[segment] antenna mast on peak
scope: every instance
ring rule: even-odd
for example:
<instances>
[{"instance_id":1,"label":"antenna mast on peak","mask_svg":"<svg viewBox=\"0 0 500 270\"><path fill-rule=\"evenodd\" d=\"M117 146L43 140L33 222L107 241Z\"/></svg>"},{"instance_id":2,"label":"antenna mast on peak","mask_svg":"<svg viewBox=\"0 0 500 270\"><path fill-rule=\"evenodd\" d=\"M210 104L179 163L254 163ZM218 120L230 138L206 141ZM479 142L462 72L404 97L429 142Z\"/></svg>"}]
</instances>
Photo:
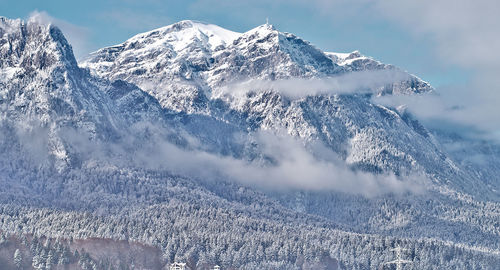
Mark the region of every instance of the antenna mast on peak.
<instances>
[{"instance_id":1,"label":"antenna mast on peak","mask_svg":"<svg viewBox=\"0 0 500 270\"><path fill-rule=\"evenodd\" d=\"M269 20L267 16L266 19L266 25L269 25Z\"/></svg>"}]
</instances>

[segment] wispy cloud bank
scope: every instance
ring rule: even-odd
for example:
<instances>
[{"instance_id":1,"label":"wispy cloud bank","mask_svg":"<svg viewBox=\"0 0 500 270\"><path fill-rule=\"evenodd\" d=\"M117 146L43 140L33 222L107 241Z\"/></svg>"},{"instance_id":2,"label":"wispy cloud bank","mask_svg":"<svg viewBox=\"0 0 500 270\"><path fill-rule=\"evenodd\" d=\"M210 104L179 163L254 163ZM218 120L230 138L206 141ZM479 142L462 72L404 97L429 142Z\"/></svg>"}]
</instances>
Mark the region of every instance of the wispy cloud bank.
<instances>
[{"instance_id":1,"label":"wispy cloud bank","mask_svg":"<svg viewBox=\"0 0 500 270\"><path fill-rule=\"evenodd\" d=\"M378 70L353 72L333 77L323 78L295 78L275 80L261 80L255 79L231 83L225 85L219 89L215 90L215 94L217 97L221 95L228 95L241 96L250 92L275 91L288 97L293 99L300 98L312 95L331 94L372 93L390 84L401 82L410 78L408 74L399 70Z\"/></svg>"},{"instance_id":2,"label":"wispy cloud bank","mask_svg":"<svg viewBox=\"0 0 500 270\"><path fill-rule=\"evenodd\" d=\"M261 131L250 135L251 143L256 146L255 153L257 157L251 161L200 149L198 140L183 133L185 143L177 144L167 140L171 131L146 123L139 123L132 129L141 129L137 133L148 129L147 136L130 136L124 135L120 141L110 141L102 142L91 139L92 135L67 127L56 130L40 129L17 129L18 140L24 152L31 157L36 166L43 166L50 158L59 164L66 162L73 164L81 164L86 167L97 169L112 167L134 167L155 170L164 170L170 173L203 181L234 181L241 184L276 191L304 190L309 191L333 191L372 197L388 194L400 195L410 193L418 194L425 191L427 177L415 175L398 177L391 173L377 174L354 170L333 151L319 142L304 145L302 141L287 135L284 131L276 133Z\"/></svg>"},{"instance_id":3,"label":"wispy cloud bank","mask_svg":"<svg viewBox=\"0 0 500 270\"><path fill-rule=\"evenodd\" d=\"M141 166L149 166L166 169L180 175L184 175L198 179L213 180L218 179L233 180L248 185L275 190L290 190L335 191L372 197L389 193L399 194L408 193L421 193L424 189L425 177L413 176L399 178L392 174L374 174L366 172L354 171L332 151L318 143L313 147L306 148L300 141L282 133L277 135L269 132L259 132L253 136L263 158L252 161L247 161L230 157L193 149L185 149L157 137L151 145L147 142L135 156L135 161Z\"/></svg>"},{"instance_id":4,"label":"wispy cloud bank","mask_svg":"<svg viewBox=\"0 0 500 270\"><path fill-rule=\"evenodd\" d=\"M451 132L455 132L466 138L495 141L500 144L500 135L497 131L498 125L494 119L496 114L494 108L481 108L486 111L490 110L489 114L486 118L477 114L478 109L476 109L467 103L466 96L463 96L460 92L456 93L454 97L449 98L444 94L438 94L434 92L432 93L404 96L405 95L394 96L376 96L372 98L373 102L382 105L408 111L414 115L428 128ZM463 101L457 100L456 94L465 99ZM453 95L453 93L448 94Z\"/></svg>"},{"instance_id":5,"label":"wispy cloud bank","mask_svg":"<svg viewBox=\"0 0 500 270\"><path fill-rule=\"evenodd\" d=\"M500 10L500 3L488 0L466 1L441 0L405 1L389 0L387 1L375 1L374 7L381 11L389 19L399 23L417 35L430 35L435 42L440 60L468 67L472 64L480 64L479 68L486 67L498 67L498 57L494 53L500 46L500 37L497 32L500 25L498 18Z\"/></svg>"},{"instance_id":6,"label":"wispy cloud bank","mask_svg":"<svg viewBox=\"0 0 500 270\"><path fill-rule=\"evenodd\" d=\"M500 113L500 80L498 75L500 71L500 56L497 52L500 47L500 36L497 31L500 27L500 21L497 16L500 12L500 3L488 0L470 1L463 1L441 0L435 1L427 0L415 2L389 0L391 1L375 1L375 7L390 20L400 24L411 31L416 35L430 37L435 44L437 59L449 65L458 65L472 74L472 81L467 85L457 85L438 89L445 107L454 107L454 110L449 110L439 116L473 126L490 133L490 137L500 140L500 122L497 118Z\"/></svg>"}]
</instances>

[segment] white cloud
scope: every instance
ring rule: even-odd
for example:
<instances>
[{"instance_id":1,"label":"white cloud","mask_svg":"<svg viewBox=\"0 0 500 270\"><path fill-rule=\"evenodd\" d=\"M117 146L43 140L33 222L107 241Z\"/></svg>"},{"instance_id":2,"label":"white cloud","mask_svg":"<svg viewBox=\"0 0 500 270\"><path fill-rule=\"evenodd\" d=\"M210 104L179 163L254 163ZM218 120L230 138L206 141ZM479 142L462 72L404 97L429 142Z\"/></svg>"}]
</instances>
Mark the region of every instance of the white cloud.
<instances>
[{"instance_id":1,"label":"white cloud","mask_svg":"<svg viewBox=\"0 0 500 270\"><path fill-rule=\"evenodd\" d=\"M41 24L51 24L56 26L61 29L61 30L72 47L76 58L78 59L86 55L90 50L89 36L90 32L87 28L75 25L63 20L58 19L51 16L45 11L40 11L36 10L31 12L29 16L29 20L37 22Z\"/></svg>"},{"instance_id":2,"label":"white cloud","mask_svg":"<svg viewBox=\"0 0 500 270\"><path fill-rule=\"evenodd\" d=\"M227 84L219 89L215 90L215 96L226 95L242 96L250 92L266 91L273 90L293 99L305 97L310 95L331 94L371 93L389 84L400 82L409 79L409 75L404 72L397 70L374 70L372 71L365 71L353 72L326 78L294 78L275 80L259 80L255 79Z\"/></svg>"},{"instance_id":3,"label":"white cloud","mask_svg":"<svg viewBox=\"0 0 500 270\"><path fill-rule=\"evenodd\" d=\"M500 113L500 80L498 74L500 74L500 55L497 51L500 47L500 36L497 31L500 27L500 21L497 16L500 12L500 2L487 0L469 1L437 0L409 1L390 1L376 1L376 7L391 20L402 25L418 36L430 37L435 43L437 61L441 61L449 65L457 65L471 73L473 79L470 84L440 88L441 99L445 106L459 108L454 110L450 110L440 116L464 124L474 126L489 133L490 137L500 139L500 122L497 118Z\"/></svg>"},{"instance_id":4,"label":"white cloud","mask_svg":"<svg viewBox=\"0 0 500 270\"><path fill-rule=\"evenodd\" d=\"M436 0L406 1L386 0L384 1L376 1L375 7L382 11L387 18L403 25L414 33L421 35L430 35L436 42L437 49L442 60L467 67L473 64L489 67L498 67L498 57L494 53L500 46L500 38L498 31L500 24L498 17L500 13L500 2L485 0L470 1Z\"/></svg>"},{"instance_id":5,"label":"white cloud","mask_svg":"<svg viewBox=\"0 0 500 270\"><path fill-rule=\"evenodd\" d=\"M105 144L89 140L88 136L71 129L62 130L58 133L68 144L70 151L86 161L90 167L93 163L100 167L108 165L117 166L136 166L143 169L166 170L173 174L205 181L223 180L230 181L235 181L242 184L270 190L286 191L290 190L333 191L372 197L390 193L398 195L409 193L417 194L425 191L427 177L412 175L404 177L396 177L393 173L381 174L375 174L359 171L354 171L334 152L318 142L312 145L305 146L298 140L288 135L284 131L277 134L261 131L251 135L261 156L253 161L249 161L199 150L197 140L186 135L190 145L183 147L174 144L166 140L169 131L150 124L140 123L135 128L143 129L148 126L148 140L129 137L115 143L107 142Z\"/></svg>"},{"instance_id":6,"label":"white cloud","mask_svg":"<svg viewBox=\"0 0 500 270\"><path fill-rule=\"evenodd\" d=\"M134 155L138 166L151 166L156 169L163 168L177 174L206 180L219 179L233 180L245 184L273 190L288 190L335 191L372 197L389 193L399 194L423 192L426 178L417 176L410 176L400 180L393 174L375 174L351 170L334 152L318 143L308 150L302 143L283 132L277 135L260 131L254 138L265 158L250 162L229 157L192 149L190 150L184 149L163 140L161 135L156 136L149 144L143 145L139 151Z\"/></svg>"}]
</instances>

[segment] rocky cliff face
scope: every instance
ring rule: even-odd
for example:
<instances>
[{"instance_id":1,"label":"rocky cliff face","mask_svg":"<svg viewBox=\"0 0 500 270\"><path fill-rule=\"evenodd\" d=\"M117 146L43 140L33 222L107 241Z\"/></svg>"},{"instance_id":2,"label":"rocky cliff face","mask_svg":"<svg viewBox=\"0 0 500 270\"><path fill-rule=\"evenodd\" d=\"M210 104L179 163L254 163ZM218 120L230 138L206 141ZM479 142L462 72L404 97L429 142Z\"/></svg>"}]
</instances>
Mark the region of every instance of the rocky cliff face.
<instances>
[{"instance_id":1,"label":"rocky cliff face","mask_svg":"<svg viewBox=\"0 0 500 270\"><path fill-rule=\"evenodd\" d=\"M10 148L23 138L31 145L29 141L36 139L49 157L58 163L57 167L61 169L72 163L74 157L69 153L73 147L67 143L73 132L85 140L96 141L114 141L124 134L133 123L146 121L153 122L163 117L163 110L154 99L135 86L122 82L110 82L92 77L87 71L79 68L73 55L71 47L57 27L49 25L42 25L34 21L25 22L0 18L0 71L3 75L0 84L1 121L6 143L5 147Z\"/></svg>"}]
</instances>

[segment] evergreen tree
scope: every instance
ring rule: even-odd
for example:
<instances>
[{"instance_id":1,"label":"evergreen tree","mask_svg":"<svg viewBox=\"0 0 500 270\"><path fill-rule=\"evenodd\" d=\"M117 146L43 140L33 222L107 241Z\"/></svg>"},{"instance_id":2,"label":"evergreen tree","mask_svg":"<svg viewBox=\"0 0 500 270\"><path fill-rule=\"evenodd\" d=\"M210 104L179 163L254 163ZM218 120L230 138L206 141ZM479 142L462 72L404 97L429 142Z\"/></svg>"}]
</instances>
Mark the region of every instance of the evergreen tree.
<instances>
[{"instance_id":1,"label":"evergreen tree","mask_svg":"<svg viewBox=\"0 0 500 270\"><path fill-rule=\"evenodd\" d=\"M23 262L22 255L19 249L16 249L14 255L14 263L18 269L21 269L22 265L22 260Z\"/></svg>"}]
</instances>

